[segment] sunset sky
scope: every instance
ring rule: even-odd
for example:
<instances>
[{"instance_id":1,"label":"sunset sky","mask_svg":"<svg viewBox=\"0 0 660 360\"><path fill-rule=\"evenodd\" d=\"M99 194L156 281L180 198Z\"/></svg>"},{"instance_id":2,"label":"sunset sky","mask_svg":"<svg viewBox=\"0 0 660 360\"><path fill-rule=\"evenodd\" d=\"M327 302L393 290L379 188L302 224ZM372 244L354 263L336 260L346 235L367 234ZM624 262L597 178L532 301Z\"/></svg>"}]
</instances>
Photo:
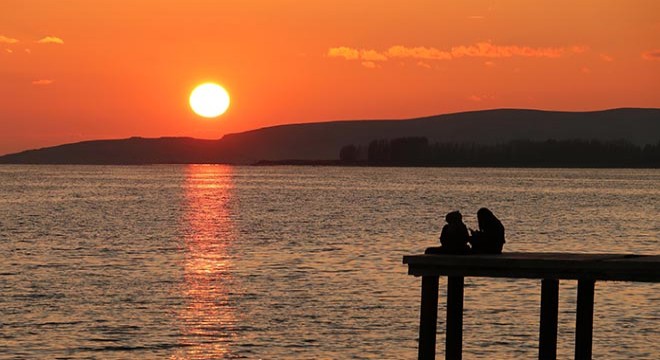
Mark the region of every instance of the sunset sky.
<instances>
[{"instance_id":1,"label":"sunset sky","mask_svg":"<svg viewBox=\"0 0 660 360\"><path fill-rule=\"evenodd\" d=\"M216 138L229 133L280 124L348 119L406 118L452 112L506 107L563 110L591 110L621 107L660 107L660 1L538 1L330 0L1 0L0 5L0 154L76 141L106 138L177 136ZM214 81L226 87L233 102L225 115L208 120L192 113L187 98L195 86L206 81Z\"/></svg>"}]
</instances>

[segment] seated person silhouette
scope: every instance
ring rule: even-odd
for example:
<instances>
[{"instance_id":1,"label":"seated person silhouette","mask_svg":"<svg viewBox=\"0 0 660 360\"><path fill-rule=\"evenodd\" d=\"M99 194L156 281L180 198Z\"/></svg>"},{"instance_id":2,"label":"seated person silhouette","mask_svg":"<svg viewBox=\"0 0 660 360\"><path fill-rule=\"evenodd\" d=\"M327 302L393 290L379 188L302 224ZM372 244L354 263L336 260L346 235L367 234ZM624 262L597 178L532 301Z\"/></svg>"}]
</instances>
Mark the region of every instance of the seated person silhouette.
<instances>
[{"instance_id":1,"label":"seated person silhouette","mask_svg":"<svg viewBox=\"0 0 660 360\"><path fill-rule=\"evenodd\" d=\"M475 231L470 229L471 233L470 242L473 254L501 254L505 242L504 227L500 221L494 215L488 208L482 208L478 210L477 214L479 230Z\"/></svg>"},{"instance_id":2,"label":"seated person silhouette","mask_svg":"<svg viewBox=\"0 0 660 360\"><path fill-rule=\"evenodd\" d=\"M441 247L430 247L426 249L425 254L466 254L470 252L470 249L468 245L469 237L467 226L462 221L462 214L458 211L454 211L447 214L445 218L447 223L442 229L440 239Z\"/></svg>"}]
</instances>

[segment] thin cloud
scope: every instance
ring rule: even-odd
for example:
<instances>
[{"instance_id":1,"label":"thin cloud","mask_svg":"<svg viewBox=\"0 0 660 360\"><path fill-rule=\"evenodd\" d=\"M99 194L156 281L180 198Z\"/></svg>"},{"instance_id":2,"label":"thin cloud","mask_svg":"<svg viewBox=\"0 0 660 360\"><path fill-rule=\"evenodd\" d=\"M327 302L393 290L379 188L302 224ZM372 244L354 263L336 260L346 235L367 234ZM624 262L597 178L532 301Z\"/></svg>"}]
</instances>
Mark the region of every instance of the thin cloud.
<instances>
[{"instance_id":1,"label":"thin cloud","mask_svg":"<svg viewBox=\"0 0 660 360\"><path fill-rule=\"evenodd\" d=\"M35 42L42 44L64 44L64 42L61 38L53 36L47 36Z\"/></svg>"},{"instance_id":2,"label":"thin cloud","mask_svg":"<svg viewBox=\"0 0 660 360\"><path fill-rule=\"evenodd\" d=\"M588 51L589 47L583 46L555 47L536 47L512 45L497 45L490 42L479 42L474 44L455 46L448 49L440 49L432 47L411 47L400 45L392 46L384 51L346 47L346 46L330 48L326 54L330 57L339 57L347 60L378 61L386 61L390 59L413 59L421 61L426 60L449 60L467 57L498 58L521 57L546 58L558 58L572 54L580 54Z\"/></svg>"},{"instance_id":3,"label":"thin cloud","mask_svg":"<svg viewBox=\"0 0 660 360\"><path fill-rule=\"evenodd\" d=\"M359 59L360 53L358 50L347 47L338 47L334 48L330 48L328 51L327 55L330 57L342 57L347 60L354 60Z\"/></svg>"},{"instance_id":4,"label":"thin cloud","mask_svg":"<svg viewBox=\"0 0 660 360\"><path fill-rule=\"evenodd\" d=\"M589 47L585 46L581 46L575 45L571 47L570 48L570 52L572 52L578 54L584 53L588 51L589 51Z\"/></svg>"},{"instance_id":5,"label":"thin cloud","mask_svg":"<svg viewBox=\"0 0 660 360\"><path fill-rule=\"evenodd\" d=\"M53 80L45 79L38 79L40 80L36 80L32 81L32 85L38 86L42 86L51 85L53 82Z\"/></svg>"},{"instance_id":6,"label":"thin cloud","mask_svg":"<svg viewBox=\"0 0 660 360\"><path fill-rule=\"evenodd\" d=\"M387 57L385 55L381 54L374 50L363 50L361 51L360 52L360 58L366 61L386 61Z\"/></svg>"},{"instance_id":7,"label":"thin cloud","mask_svg":"<svg viewBox=\"0 0 660 360\"><path fill-rule=\"evenodd\" d=\"M387 57L394 58L409 58L425 60L447 60L452 58L451 53L433 48L421 47L407 47L398 45L400 46L392 46L386 51Z\"/></svg>"},{"instance_id":8,"label":"thin cloud","mask_svg":"<svg viewBox=\"0 0 660 360\"><path fill-rule=\"evenodd\" d=\"M19 42L19 40L14 38L12 38L2 35L0 35L0 43L3 44L14 44Z\"/></svg>"},{"instance_id":9,"label":"thin cloud","mask_svg":"<svg viewBox=\"0 0 660 360\"><path fill-rule=\"evenodd\" d=\"M655 50L650 50L642 53L642 58L646 60L660 60L660 49L653 49Z\"/></svg>"},{"instance_id":10,"label":"thin cloud","mask_svg":"<svg viewBox=\"0 0 660 360\"><path fill-rule=\"evenodd\" d=\"M480 42L476 44L468 46L460 46L452 47L451 53L454 58L464 57L462 56L471 57L502 58L518 56L516 57L523 57L558 58L569 52L578 52L583 51L582 47L572 47L570 51L565 48L539 47L534 47L511 45L506 46L496 45L489 42Z\"/></svg>"},{"instance_id":11,"label":"thin cloud","mask_svg":"<svg viewBox=\"0 0 660 360\"><path fill-rule=\"evenodd\" d=\"M605 54L600 54L600 59L606 62L613 62L615 60L612 56Z\"/></svg>"},{"instance_id":12,"label":"thin cloud","mask_svg":"<svg viewBox=\"0 0 660 360\"><path fill-rule=\"evenodd\" d=\"M420 67L427 68L427 69L431 69L432 67L431 65L423 61L418 61L416 65Z\"/></svg>"},{"instance_id":13,"label":"thin cloud","mask_svg":"<svg viewBox=\"0 0 660 360\"><path fill-rule=\"evenodd\" d=\"M466 98L467 100L475 102L481 102L485 101L494 100L496 97L493 95L480 95L472 94Z\"/></svg>"},{"instance_id":14,"label":"thin cloud","mask_svg":"<svg viewBox=\"0 0 660 360\"><path fill-rule=\"evenodd\" d=\"M334 48L329 48L327 55L330 57L341 57L347 60L361 60L364 62L387 61L387 58L385 55L378 52L374 50L364 49L357 49L346 47L338 47Z\"/></svg>"},{"instance_id":15,"label":"thin cloud","mask_svg":"<svg viewBox=\"0 0 660 360\"><path fill-rule=\"evenodd\" d=\"M377 64L375 62L371 61L364 61L360 64L365 67L371 69L373 69L377 67Z\"/></svg>"}]
</instances>

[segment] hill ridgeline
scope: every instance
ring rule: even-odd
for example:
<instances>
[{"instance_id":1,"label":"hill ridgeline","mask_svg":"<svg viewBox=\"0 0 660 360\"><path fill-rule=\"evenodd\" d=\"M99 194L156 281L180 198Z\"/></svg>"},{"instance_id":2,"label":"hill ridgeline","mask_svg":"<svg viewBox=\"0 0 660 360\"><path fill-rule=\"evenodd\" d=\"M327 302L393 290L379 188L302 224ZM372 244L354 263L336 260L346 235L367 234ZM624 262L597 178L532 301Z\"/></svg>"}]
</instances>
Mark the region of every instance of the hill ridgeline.
<instances>
[{"instance_id":1,"label":"hill ridgeline","mask_svg":"<svg viewBox=\"0 0 660 360\"><path fill-rule=\"evenodd\" d=\"M569 112L505 109L466 112L403 120L360 120L282 125L227 135L218 140L206 140L178 137L156 138L134 138L114 140L95 140L25 151L0 157L0 163L29 164L152 164L175 163L208 163L251 164L259 161L304 160L337 160L342 147L348 144L365 145L376 139L392 139L406 137L426 137L431 143L444 143L494 145L516 140L544 141L549 139L560 140L577 139L607 141L623 140L639 146L658 143L660 139L660 109L624 108L589 112Z\"/></svg>"}]
</instances>

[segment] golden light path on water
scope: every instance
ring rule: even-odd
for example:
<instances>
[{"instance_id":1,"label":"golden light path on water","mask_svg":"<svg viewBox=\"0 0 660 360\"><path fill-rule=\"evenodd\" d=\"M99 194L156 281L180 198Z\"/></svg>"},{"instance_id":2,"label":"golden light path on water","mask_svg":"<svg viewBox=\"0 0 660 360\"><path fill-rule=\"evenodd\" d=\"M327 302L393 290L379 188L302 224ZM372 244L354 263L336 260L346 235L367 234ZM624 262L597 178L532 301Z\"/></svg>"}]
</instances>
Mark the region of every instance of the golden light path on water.
<instances>
[{"instance_id":1,"label":"golden light path on water","mask_svg":"<svg viewBox=\"0 0 660 360\"><path fill-rule=\"evenodd\" d=\"M184 243L185 248L183 296L186 302L179 315L182 349L173 355L171 359L222 359L229 351L228 346L233 336L232 330L236 322L235 314L229 302L229 285L231 281L231 266L229 246L233 240L233 225L227 209L232 187L232 168L225 166L190 165L186 168L185 193L185 212L183 217L187 230Z\"/></svg>"}]
</instances>

